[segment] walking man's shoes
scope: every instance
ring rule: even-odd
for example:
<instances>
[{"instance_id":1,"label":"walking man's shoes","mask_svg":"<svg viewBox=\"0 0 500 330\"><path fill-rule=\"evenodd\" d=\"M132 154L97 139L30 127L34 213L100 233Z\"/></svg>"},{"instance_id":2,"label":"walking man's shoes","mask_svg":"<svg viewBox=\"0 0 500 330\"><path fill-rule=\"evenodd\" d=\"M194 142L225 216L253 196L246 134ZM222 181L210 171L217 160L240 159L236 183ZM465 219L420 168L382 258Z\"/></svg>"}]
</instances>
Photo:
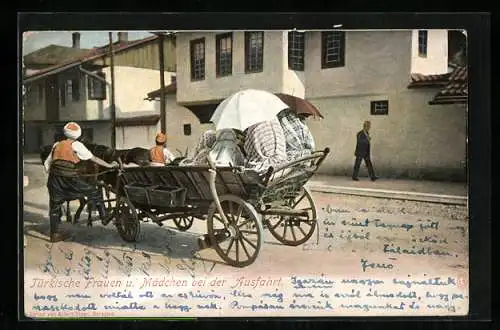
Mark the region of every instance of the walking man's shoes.
<instances>
[{"instance_id":1,"label":"walking man's shoes","mask_svg":"<svg viewBox=\"0 0 500 330\"><path fill-rule=\"evenodd\" d=\"M359 179L354 177L353 176L352 180L357 181L359 181Z\"/></svg>"},{"instance_id":2,"label":"walking man's shoes","mask_svg":"<svg viewBox=\"0 0 500 330\"><path fill-rule=\"evenodd\" d=\"M375 181L379 178L377 177L373 177L372 176L371 181Z\"/></svg>"}]
</instances>

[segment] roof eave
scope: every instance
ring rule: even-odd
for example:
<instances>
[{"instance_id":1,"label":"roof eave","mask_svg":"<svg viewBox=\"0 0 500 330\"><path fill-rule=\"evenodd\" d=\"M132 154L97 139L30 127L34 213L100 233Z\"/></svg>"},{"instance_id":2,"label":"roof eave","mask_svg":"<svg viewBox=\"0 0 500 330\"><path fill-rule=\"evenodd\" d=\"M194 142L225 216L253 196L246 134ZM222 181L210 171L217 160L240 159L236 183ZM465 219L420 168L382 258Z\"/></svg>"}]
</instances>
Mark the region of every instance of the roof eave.
<instances>
[{"instance_id":1,"label":"roof eave","mask_svg":"<svg viewBox=\"0 0 500 330\"><path fill-rule=\"evenodd\" d=\"M440 97L436 98L431 101L428 102L430 106L431 105L440 105L459 104L467 104L467 97L462 97L454 97L446 98Z\"/></svg>"}]
</instances>

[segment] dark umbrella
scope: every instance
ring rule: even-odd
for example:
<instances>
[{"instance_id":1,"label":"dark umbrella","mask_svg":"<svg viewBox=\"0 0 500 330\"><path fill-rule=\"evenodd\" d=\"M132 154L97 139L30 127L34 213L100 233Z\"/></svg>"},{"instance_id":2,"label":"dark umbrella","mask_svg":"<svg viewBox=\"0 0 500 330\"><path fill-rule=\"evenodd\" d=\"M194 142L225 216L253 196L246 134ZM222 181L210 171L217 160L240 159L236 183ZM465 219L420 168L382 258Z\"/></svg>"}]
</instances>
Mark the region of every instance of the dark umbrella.
<instances>
[{"instance_id":1,"label":"dark umbrella","mask_svg":"<svg viewBox=\"0 0 500 330\"><path fill-rule=\"evenodd\" d=\"M314 116L314 117L319 116L320 118L324 118L317 108L310 102L302 98L282 93L276 93L275 95L279 98L293 110L297 114L308 114Z\"/></svg>"}]
</instances>

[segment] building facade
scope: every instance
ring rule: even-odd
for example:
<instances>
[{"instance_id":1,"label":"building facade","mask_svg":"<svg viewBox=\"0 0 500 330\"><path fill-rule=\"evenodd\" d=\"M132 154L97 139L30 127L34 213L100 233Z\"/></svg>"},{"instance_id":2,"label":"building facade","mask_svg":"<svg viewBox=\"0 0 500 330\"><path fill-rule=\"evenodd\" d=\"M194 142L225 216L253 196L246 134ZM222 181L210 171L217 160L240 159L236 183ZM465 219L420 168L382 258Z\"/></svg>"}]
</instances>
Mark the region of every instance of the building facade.
<instances>
[{"instance_id":1,"label":"building facade","mask_svg":"<svg viewBox=\"0 0 500 330\"><path fill-rule=\"evenodd\" d=\"M87 138L98 144L111 145L112 128L110 118L111 83L110 60L108 53L108 46L87 50L50 46L25 56L27 69L31 69L31 74L24 78L25 94L23 108L23 119L25 127L24 152L37 152L41 146L51 144L55 134L68 121L76 121L80 123ZM116 123L116 148L125 148L135 146L150 146L156 132L159 120L159 114L153 103L144 100L145 93L160 86L159 59L157 36L135 41L128 41L122 32L118 41L115 45L114 67ZM166 77L169 78L175 68L175 45L168 38L164 43ZM73 35L73 48L79 48L78 33ZM52 59L60 57L60 61L47 63L47 59ZM57 50L57 54L49 54L53 49Z\"/></svg>"},{"instance_id":2,"label":"building facade","mask_svg":"<svg viewBox=\"0 0 500 330\"><path fill-rule=\"evenodd\" d=\"M354 160L355 138L364 120L372 120L372 158L377 172L380 176L463 180L466 130L465 104L430 105L429 101L440 91L439 86L413 89L408 87L412 80L412 74L429 75L440 75L448 73L448 30L390 30L384 31L227 31L200 33L178 33L176 42L177 68L177 101L179 105L190 108L198 117L210 118L206 113L214 110L221 100L242 89L253 88L289 94L306 98L318 107L325 118L321 120L311 120L309 124L318 148L330 147L331 153L322 166L320 172L350 176Z\"/></svg>"}]
</instances>

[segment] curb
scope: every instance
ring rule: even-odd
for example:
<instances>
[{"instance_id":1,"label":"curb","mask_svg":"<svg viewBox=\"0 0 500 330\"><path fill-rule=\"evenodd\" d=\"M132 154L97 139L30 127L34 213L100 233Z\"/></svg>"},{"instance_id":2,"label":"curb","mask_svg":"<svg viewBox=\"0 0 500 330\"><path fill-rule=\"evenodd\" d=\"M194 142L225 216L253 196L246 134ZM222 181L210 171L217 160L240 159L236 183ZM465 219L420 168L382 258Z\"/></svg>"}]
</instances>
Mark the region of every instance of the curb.
<instances>
[{"instance_id":1,"label":"curb","mask_svg":"<svg viewBox=\"0 0 500 330\"><path fill-rule=\"evenodd\" d=\"M369 197L394 199L416 201L420 201L434 203L446 204L466 206L467 204L468 198L464 196L445 195L437 194L421 193L405 191L384 190L380 189L358 188L338 186L311 184L306 184L312 191L328 193L351 195Z\"/></svg>"}]
</instances>

